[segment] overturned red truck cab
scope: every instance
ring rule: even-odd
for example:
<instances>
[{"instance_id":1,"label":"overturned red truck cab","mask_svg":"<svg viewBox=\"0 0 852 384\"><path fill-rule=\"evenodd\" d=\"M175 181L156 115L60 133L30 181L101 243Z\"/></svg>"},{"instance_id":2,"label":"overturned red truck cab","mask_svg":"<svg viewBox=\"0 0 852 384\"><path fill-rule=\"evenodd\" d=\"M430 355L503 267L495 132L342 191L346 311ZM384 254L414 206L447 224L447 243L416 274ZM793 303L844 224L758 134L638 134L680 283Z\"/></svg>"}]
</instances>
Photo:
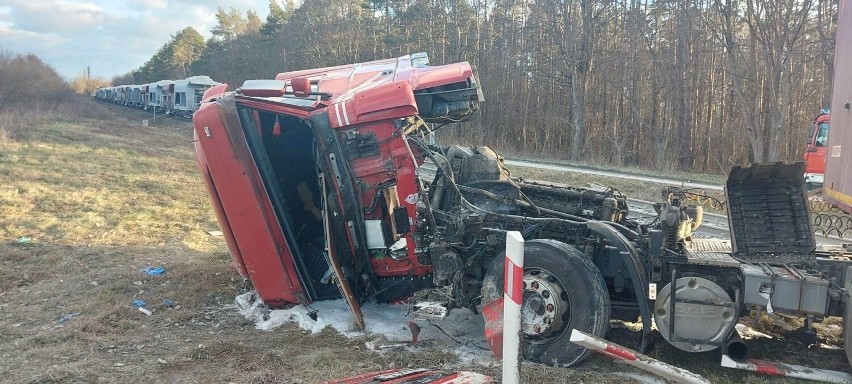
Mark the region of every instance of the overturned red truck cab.
<instances>
[{"instance_id":1,"label":"overturned red truck cab","mask_svg":"<svg viewBox=\"0 0 852 384\"><path fill-rule=\"evenodd\" d=\"M691 192L673 187L663 188L653 221L629 218L626 197L611 187L580 188L513 178L500 156L487 147L439 146L430 134L442 126L476 118L483 96L473 67L466 62L430 67L425 53L392 59L279 74L274 80L249 80L231 93L225 84L209 89L193 119L197 157L234 263L242 276L251 281L260 298L271 307L342 298L351 305L355 325L361 328L359 304L369 301L383 303L404 299L411 303L415 315L441 318L457 307L483 312L486 323L485 336L499 355L505 238L508 231L520 231L526 241L524 248L522 351L525 359L556 365L574 365L591 353L569 341L572 328L603 338L611 318L642 322L640 349L651 346L652 318L664 339L682 351L699 352L720 348L733 355L746 352L734 328L740 316L752 308L768 307L792 313L805 314L811 319L843 314L845 291L829 281L845 282L852 290L852 278L846 280L846 263L816 255L803 182L804 164L759 164L732 170L727 185L732 241L692 238L702 222L703 208L686 203ZM774 281L781 271L792 271L788 280Z\"/></svg>"},{"instance_id":2,"label":"overturned red truck cab","mask_svg":"<svg viewBox=\"0 0 852 384\"><path fill-rule=\"evenodd\" d=\"M373 295L384 301L411 294L412 288L429 285L420 278L432 272L429 264L422 261L412 238L417 217L415 204L421 197L414 172L424 157L410 147L403 129L416 130L422 122L417 116L442 121L462 120L474 112L481 97L470 64L464 63L426 68L424 56L411 55L397 59L279 74L275 80L250 80L234 92L226 93L226 86L215 87L204 94L204 104L194 116L197 155L234 263L242 275L250 280L265 303L274 306L340 297L328 274L329 267L323 255L325 245L322 205L326 198L331 207L332 221L345 271L352 281L356 296ZM326 185L319 186L318 174L325 175Z\"/></svg>"},{"instance_id":3,"label":"overturned red truck cab","mask_svg":"<svg viewBox=\"0 0 852 384\"><path fill-rule=\"evenodd\" d=\"M346 297L357 316L357 304L366 301L387 302L415 295L433 306L423 307L428 316L443 317L454 307L478 308L501 297L502 264L493 262L503 251L506 230L522 230L529 239L557 235L527 245L543 257L530 257L529 295L535 308L528 332L540 341L531 357L541 357L553 340L561 340L557 360L568 365L587 355L581 348L569 348L570 354L560 352L568 343L568 324L598 335L604 333L610 311L601 274L581 252L565 243L583 241L582 227L570 226L593 218L619 222L626 218L625 198L613 190L585 190L512 180L498 155L486 147L438 147L427 140L433 128L474 118L483 99L473 67L468 62L428 67L426 54L416 54L393 59L280 74L273 80L250 80L231 93L225 84L208 90L194 118L197 158L235 266L252 283L260 298L271 307ZM582 287L584 292L569 303L568 291ZM421 166L428 161L435 169L427 176ZM569 321L572 304L575 314L593 312ZM592 287L597 295L588 296L585 287ZM584 271L575 272L573 266L583 266Z\"/></svg>"}]
</instances>

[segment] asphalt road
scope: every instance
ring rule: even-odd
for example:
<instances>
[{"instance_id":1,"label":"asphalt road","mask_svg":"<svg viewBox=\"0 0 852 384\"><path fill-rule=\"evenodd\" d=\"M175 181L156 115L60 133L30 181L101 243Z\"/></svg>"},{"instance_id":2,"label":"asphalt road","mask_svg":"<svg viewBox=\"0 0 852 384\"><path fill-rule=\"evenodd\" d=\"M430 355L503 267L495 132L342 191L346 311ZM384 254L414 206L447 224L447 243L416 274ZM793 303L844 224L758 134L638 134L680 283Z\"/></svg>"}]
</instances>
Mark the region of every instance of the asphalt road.
<instances>
[{"instance_id":1,"label":"asphalt road","mask_svg":"<svg viewBox=\"0 0 852 384\"><path fill-rule=\"evenodd\" d=\"M571 172L622 178L634 180L652 182L671 185L680 185L688 187L719 191L723 190L723 186L719 185L696 182L684 180L671 179L625 173L576 166L547 163L513 159L506 159L505 162L508 165Z\"/></svg>"}]
</instances>

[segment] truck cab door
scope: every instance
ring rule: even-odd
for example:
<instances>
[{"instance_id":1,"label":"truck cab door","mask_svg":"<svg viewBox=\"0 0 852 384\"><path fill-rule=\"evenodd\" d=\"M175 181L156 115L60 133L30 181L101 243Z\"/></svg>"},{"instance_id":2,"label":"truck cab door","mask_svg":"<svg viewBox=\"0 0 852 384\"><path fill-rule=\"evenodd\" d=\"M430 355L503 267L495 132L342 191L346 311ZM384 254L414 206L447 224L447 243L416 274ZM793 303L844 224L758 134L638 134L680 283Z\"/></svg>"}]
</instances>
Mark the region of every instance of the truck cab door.
<instances>
[{"instance_id":1,"label":"truck cab door","mask_svg":"<svg viewBox=\"0 0 852 384\"><path fill-rule=\"evenodd\" d=\"M265 303L273 306L291 303L307 303L312 299L305 294L296 266L291 249L286 240L259 172L257 164L253 158L238 112L234 96L230 94L211 102L204 103L193 117L195 134L198 139L196 146L202 174L208 175L206 182L217 212L218 219L234 256L234 261L252 282L258 294Z\"/></svg>"},{"instance_id":2,"label":"truck cab door","mask_svg":"<svg viewBox=\"0 0 852 384\"><path fill-rule=\"evenodd\" d=\"M367 246L367 238L365 229L364 208L361 202L355 176L338 132L332 128L328 112L322 112L312 116L311 123L319 145L318 151L321 155L317 159L318 165L323 173L328 192L329 215L332 222L331 229L335 231L336 243L339 250L338 255L340 262L352 270L344 270L350 281L353 293L360 302L377 290L376 299L380 302L387 302L390 298L380 289L381 284L373 271Z\"/></svg>"}]
</instances>

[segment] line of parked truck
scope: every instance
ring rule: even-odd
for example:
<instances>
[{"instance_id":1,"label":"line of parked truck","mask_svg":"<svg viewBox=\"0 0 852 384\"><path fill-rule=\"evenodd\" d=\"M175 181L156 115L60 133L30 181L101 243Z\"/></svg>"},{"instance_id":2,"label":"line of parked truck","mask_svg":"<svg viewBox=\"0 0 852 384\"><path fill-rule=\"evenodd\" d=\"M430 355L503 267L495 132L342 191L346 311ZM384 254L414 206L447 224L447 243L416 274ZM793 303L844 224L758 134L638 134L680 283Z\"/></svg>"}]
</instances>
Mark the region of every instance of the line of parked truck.
<instances>
[{"instance_id":1,"label":"line of parked truck","mask_svg":"<svg viewBox=\"0 0 852 384\"><path fill-rule=\"evenodd\" d=\"M95 98L99 100L141 109L154 111L155 113L170 114L188 118L199 108L204 93L207 89L220 84L207 76L193 76L182 80L161 80L153 83L134 85L122 85L100 88L96 91Z\"/></svg>"}]
</instances>

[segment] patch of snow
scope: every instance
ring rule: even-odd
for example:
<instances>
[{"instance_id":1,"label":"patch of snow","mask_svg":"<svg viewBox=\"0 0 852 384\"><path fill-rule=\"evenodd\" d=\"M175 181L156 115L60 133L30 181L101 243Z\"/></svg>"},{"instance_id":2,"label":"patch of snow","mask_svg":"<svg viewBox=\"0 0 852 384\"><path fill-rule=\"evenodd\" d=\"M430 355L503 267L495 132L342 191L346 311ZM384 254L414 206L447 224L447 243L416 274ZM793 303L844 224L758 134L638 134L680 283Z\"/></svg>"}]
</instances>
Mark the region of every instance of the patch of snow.
<instances>
[{"instance_id":1,"label":"patch of snow","mask_svg":"<svg viewBox=\"0 0 852 384\"><path fill-rule=\"evenodd\" d=\"M385 304L365 303L361 307L367 332L360 332L355 329L352 315L345 301L341 299L314 302L308 307L300 305L287 309L269 310L253 291L236 296L235 301L240 314L255 324L257 329L270 331L286 324L296 324L302 329L315 334L329 326L347 338L373 337L379 335L384 338L381 342L399 343L411 340L411 334L407 325L409 321L413 321L421 327L417 344L413 346L403 345L399 347L414 352L431 347L452 350L458 357L461 364L491 365L496 363L484 338L484 321L481 315L472 313L469 309L460 308L454 309L444 320L429 320L415 319L409 313L409 304ZM375 340L367 342L368 348L375 349L379 344ZM312 311L316 311L314 320L311 315Z\"/></svg>"}]
</instances>

